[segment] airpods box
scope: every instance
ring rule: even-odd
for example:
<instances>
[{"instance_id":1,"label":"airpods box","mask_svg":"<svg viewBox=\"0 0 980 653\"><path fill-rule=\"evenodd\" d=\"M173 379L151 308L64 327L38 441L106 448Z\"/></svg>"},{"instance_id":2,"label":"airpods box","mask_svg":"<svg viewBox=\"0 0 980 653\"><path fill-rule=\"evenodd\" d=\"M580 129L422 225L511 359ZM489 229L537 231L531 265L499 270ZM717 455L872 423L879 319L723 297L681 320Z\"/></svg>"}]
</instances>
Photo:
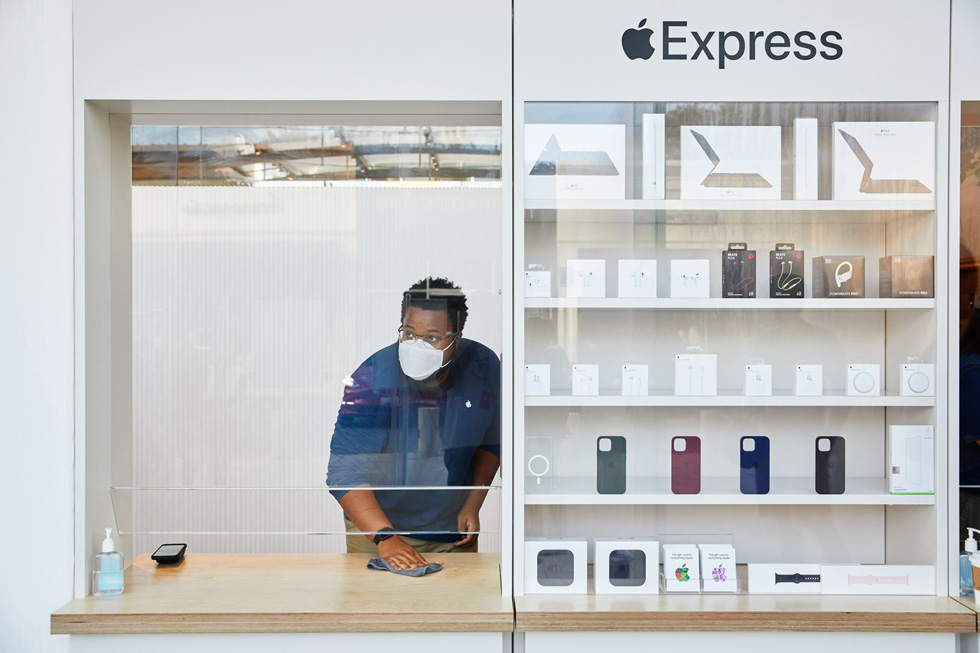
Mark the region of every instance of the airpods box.
<instances>
[{"instance_id":1,"label":"airpods box","mask_svg":"<svg viewBox=\"0 0 980 653\"><path fill-rule=\"evenodd\" d=\"M525 271L524 293L526 298L548 298L552 296L551 283L551 271Z\"/></svg>"},{"instance_id":2,"label":"airpods box","mask_svg":"<svg viewBox=\"0 0 980 653\"><path fill-rule=\"evenodd\" d=\"M769 564L749 563L748 568L748 593L777 594L821 594L821 564L796 564L792 563L778 564Z\"/></svg>"},{"instance_id":3,"label":"airpods box","mask_svg":"<svg viewBox=\"0 0 980 653\"><path fill-rule=\"evenodd\" d=\"M821 594L858 595L936 595L935 567L931 565L821 565Z\"/></svg>"},{"instance_id":4,"label":"airpods box","mask_svg":"<svg viewBox=\"0 0 980 653\"><path fill-rule=\"evenodd\" d=\"M572 396L598 396L599 392L598 372L599 366L595 365L574 364L572 367Z\"/></svg>"},{"instance_id":5,"label":"airpods box","mask_svg":"<svg viewBox=\"0 0 980 653\"><path fill-rule=\"evenodd\" d=\"M734 546L726 544L713 544L709 545L699 545L702 592L738 592L738 583L736 573L736 558Z\"/></svg>"},{"instance_id":6,"label":"airpods box","mask_svg":"<svg viewBox=\"0 0 980 653\"><path fill-rule=\"evenodd\" d=\"M746 365L745 370L745 396L772 396L772 365Z\"/></svg>"},{"instance_id":7,"label":"airpods box","mask_svg":"<svg viewBox=\"0 0 980 653\"><path fill-rule=\"evenodd\" d=\"M816 298L865 298L865 258L861 256L817 256L812 261L813 272L812 291L812 296Z\"/></svg>"},{"instance_id":8,"label":"airpods box","mask_svg":"<svg viewBox=\"0 0 980 653\"><path fill-rule=\"evenodd\" d=\"M648 365L622 365L622 396L648 396Z\"/></svg>"},{"instance_id":9,"label":"airpods box","mask_svg":"<svg viewBox=\"0 0 980 653\"><path fill-rule=\"evenodd\" d=\"M794 243L776 243L776 249L770 251L770 264L769 268L770 284L770 298L805 298L804 286L805 264L804 251L795 249Z\"/></svg>"},{"instance_id":10,"label":"airpods box","mask_svg":"<svg viewBox=\"0 0 980 653\"><path fill-rule=\"evenodd\" d=\"M595 594L659 594L659 543L655 541L629 538L596 538L595 543L594 572Z\"/></svg>"},{"instance_id":11,"label":"airpods box","mask_svg":"<svg viewBox=\"0 0 980 653\"><path fill-rule=\"evenodd\" d=\"M700 572L698 547L693 544L664 544L663 549L665 588L665 592L700 592Z\"/></svg>"},{"instance_id":12,"label":"airpods box","mask_svg":"<svg viewBox=\"0 0 980 653\"><path fill-rule=\"evenodd\" d=\"M847 369L847 373L846 396L878 396L881 394L880 383L880 364L848 364Z\"/></svg>"},{"instance_id":13,"label":"airpods box","mask_svg":"<svg viewBox=\"0 0 980 653\"><path fill-rule=\"evenodd\" d=\"M525 382L524 384L525 396L550 396L551 392L550 385L550 365L546 364L529 364L525 366Z\"/></svg>"},{"instance_id":14,"label":"airpods box","mask_svg":"<svg viewBox=\"0 0 980 653\"><path fill-rule=\"evenodd\" d=\"M605 298L605 260L599 259L569 259L566 264L567 282L567 298Z\"/></svg>"},{"instance_id":15,"label":"airpods box","mask_svg":"<svg viewBox=\"0 0 980 653\"><path fill-rule=\"evenodd\" d=\"M888 469L889 489L890 494L935 494L934 472L935 450L934 427L930 425L890 425L889 430L889 465Z\"/></svg>"},{"instance_id":16,"label":"airpods box","mask_svg":"<svg viewBox=\"0 0 980 653\"><path fill-rule=\"evenodd\" d=\"M618 260L618 296L622 298L657 298L657 260Z\"/></svg>"},{"instance_id":17,"label":"airpods box","mask_svg":"<svg viewBox=\"0 0 980 653\"><path fill-rule=\"evenodd\" d=\"M717 354L681 354L675 356L675 396L717 396Z\"/></svg>"},{"instance_id":18,"label":"airpods box","mask_svg":"<svg viewBox=\"0 0 980 653\"><path fill-rule=\"evenodd\" d=\"M556 539L554 540L530 540L525 542L525 594L587 594L587 556L588 542L583 539Z\"/></svg>"},{"instance_id":19,"label":"airpods box","mask_svg":"<svg viewBox=\"0 0 980 653\"><path fill-rule=\"evenodd\" d=\"M934 298L934 256L889 256L879 259L879 296L883 298Z\"/></svg>"},{"instance_id":20,"label":"airpods box","mask_svg":"<svg viewBox=\"0 0 980 653\"><path fill-rule=\"evenodd\" d=\"M797 365L795 378L794 391L794 396L823 396L822 371L822 365Z\"/></svg>"},{"instance_id":21,"label":"airpods box","mask_svg":"<svg viewBox=\"0 0 980 653\"><path fill-rule=\"evenodd\" d=\"M902 372L900 394L902 396L935 396L935 364L920 364L911 363L902 365Z\"/></svg>"},{"instance_id":22,"label":"airpods box","mask_svg":"<svg viewBox=\"0 0 980 653\"><path fill-rule=\"evenodd\" d=\"M671 261L671 268L670 285L672 298L710 298L710 265L708 259L676 259Z\"/></svg>"},{"instance_id":23,"label":"airpods box","mask_svg":"<svg viewBox=\"0 0 980 653\"><path fill-rule=\"evenodd\" d=\"M818 200L817 182L818 178L818 143L817 138L818 120L814 118L795 118L794 123L794 200Z\"/></svg>"}]
</instances>

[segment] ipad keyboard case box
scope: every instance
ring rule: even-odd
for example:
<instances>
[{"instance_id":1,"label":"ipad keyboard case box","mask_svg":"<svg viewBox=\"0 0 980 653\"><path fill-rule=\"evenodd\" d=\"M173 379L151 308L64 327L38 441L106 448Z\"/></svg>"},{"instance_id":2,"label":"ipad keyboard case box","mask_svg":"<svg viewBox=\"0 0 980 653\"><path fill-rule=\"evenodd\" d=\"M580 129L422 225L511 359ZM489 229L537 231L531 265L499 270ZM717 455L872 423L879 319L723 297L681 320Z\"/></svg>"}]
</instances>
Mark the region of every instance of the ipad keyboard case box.
<instances>
[{"instance_id":1,"label":"ipad keyboard case box","mask_svg":"<svg viewBox=\"0 0 980 653\"><path fill-rule=\"evenodd\" d=\"M812 259L813 276L812 285L812 297L817 298L865 298L865 258L861 256L819 256Z\"/></svg>"},{"instance_id":2,"label":"ipad keyboard case box","mask_svg":"<svg viewBox=\"0 0 980 653\"><path fill-rule=\"evenodd\" d=\"M842 436L821 436L816 438L815 445L815 489L818 494L843 494L845 490L845 442Z\"/></svg>"},{"instance_id":3,"label":"ipad keyboard case box","mask_svg":"<svg viewBox=\"0 0 980 653\"><path fill-rule=\"evenodd\" d=\"M727 250L722 252L722 296L726 298L754 298L756 294L756 251L747 249L747 243L730 243Z\"/></svg>"},{"instance_id":4,"label":"ipad keyboard case box","mask_svg":"<svg viewBox=\"0 0 980 653\"><path fill-rule=\"evenodd\" d=\"M925 121L905 122L837 122L832 124L833 154L833 200L868 200L931 201L935 200L936 176L936 123Z\"/></svg>"},{"instance_id":5,"label":"ipad keyboard case box","mask_svg":"<svg viewBox=\"0 0 980 653\"><path fill-rule=\"evenodd\" d=\"M672 437L671 444L671 491L675 494L699 494L701 487L701 442L699 437L695 436Z\"/></svg>"},{"instance_id":6,"label":"ipad keyboard case box","mask_svg":"<svg viewBox=\"0 0 980 653\"><path fill-rule=\"evenodd\" d=\"M777 243L774 250L770 251L770 298L804 298L804 251L796 250L794 243Z\"/></svg>"},{"instance_id":7,"label":"ipad keyboard case box","mask_svg":"<svg viewBox=\"0 0 980 653\"><path fill-rule=\"evenodd\" d=\"M626 492L626 439L622 436L602 436L597 439L597 492L601 494L622 494Z\"/></svg>"},{"instance_id":8,"label":"ipad keyboard case box","mask_svg":"<svg viewBox=\"0 0 980 653\"><path fill-rule=\"evenodd\" d=\"M730 126L702 125L698 126L680 126L681 174L680 187L681 199L736 199L781 200L782 161L781 126Z\"/></svg>"},{"instance_id":9,"label":"ipad keyboard case box","mask_svg":"<svg viewBox=\"0 0 980 653\"><path fill-rule=\"evenodd\" d=\"M742 494L768 494L770 489L770 441L768 437L762 436L747 436L740 439L740 490Z\"/></svg>"}]
</instances>

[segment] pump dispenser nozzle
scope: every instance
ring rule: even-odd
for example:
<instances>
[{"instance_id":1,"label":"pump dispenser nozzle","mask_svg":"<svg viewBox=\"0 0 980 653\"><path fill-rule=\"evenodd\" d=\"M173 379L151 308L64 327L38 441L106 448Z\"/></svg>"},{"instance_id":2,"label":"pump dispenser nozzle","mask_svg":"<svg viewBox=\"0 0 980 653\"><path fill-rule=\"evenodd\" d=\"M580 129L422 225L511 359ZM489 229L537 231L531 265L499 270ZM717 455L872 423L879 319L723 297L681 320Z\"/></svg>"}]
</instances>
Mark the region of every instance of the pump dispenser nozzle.
<instances>
[{"instance_id":1,"label":"pump dispenser nozzle","mask_svg":"<svg viewBox=\"0 0 980 653\"><path fill-rule=\"evenodd\" d=\"M976 553L978 550L978 543L974 536L974 534L980 533L980 529L967 528L968 534L968 538L964 542L964 551L971 553Z\"/></svg>"},{"instance_id":2,"label":"pump dispenser nozzle","mask_svg":"<svg viewBox=\"0 0 980 653\"><path fill-rule=\"evenodd\" d=\"M105 530L106 534L106 538L102 541L102 552L106 553L115 551L113 539L111 537L111 527L106 527ZM974 551L976 551L976 543L974 540Z\"/></svg>"}]
</instances>

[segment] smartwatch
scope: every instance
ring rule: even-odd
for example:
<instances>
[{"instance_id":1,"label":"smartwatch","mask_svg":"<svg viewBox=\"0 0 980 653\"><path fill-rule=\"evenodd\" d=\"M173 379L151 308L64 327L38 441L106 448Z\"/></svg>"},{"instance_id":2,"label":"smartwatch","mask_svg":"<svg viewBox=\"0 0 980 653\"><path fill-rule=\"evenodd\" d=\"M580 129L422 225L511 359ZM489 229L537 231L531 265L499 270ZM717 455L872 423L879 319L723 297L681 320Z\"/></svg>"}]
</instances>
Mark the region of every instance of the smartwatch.
<instances>
[{"instance_id":1,"label":"smartwatch","mask_svg":"<svg viewBox=\"0 0 980 653\"><path fill-rule=\"evenodd\" d=\"M385 540L389 539L395 535L395 529L391 527L383 527L385 528L378 529L377 533L373 536L372 540L376 545Z\"/></svg>"}]
</instances>

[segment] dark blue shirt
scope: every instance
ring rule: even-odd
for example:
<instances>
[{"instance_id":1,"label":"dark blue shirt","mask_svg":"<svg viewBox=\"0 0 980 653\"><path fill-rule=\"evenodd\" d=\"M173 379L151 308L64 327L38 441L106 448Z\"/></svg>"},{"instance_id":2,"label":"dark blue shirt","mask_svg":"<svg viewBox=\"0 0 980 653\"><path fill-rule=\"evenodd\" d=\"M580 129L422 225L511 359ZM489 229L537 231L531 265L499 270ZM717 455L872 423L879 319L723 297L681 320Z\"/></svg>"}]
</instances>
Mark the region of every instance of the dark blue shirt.
<instances>
[{"instance_id":1,"label":"dark blue shirt","mask_svg":"<svg viewBox=\"0 0 980 653\"><path fill-rule=\"evenodd\" d=\"M327 477L329 487L347 488L364 485L379 487L446 487L471 485L473 480L473 459L479 448L500 456L500 360L490 349L477 342L461 338L446 381L431 388L406 376L399 365L397 343L378 351L359 366L346 387L333 434ZM457 541L457 515L470 491L466 490L378 490L374 492L379 504L396 530L410 531L415 538L440 541ZM338 501L347 490L332 490Z\"/></svg>"}]
</instances>

